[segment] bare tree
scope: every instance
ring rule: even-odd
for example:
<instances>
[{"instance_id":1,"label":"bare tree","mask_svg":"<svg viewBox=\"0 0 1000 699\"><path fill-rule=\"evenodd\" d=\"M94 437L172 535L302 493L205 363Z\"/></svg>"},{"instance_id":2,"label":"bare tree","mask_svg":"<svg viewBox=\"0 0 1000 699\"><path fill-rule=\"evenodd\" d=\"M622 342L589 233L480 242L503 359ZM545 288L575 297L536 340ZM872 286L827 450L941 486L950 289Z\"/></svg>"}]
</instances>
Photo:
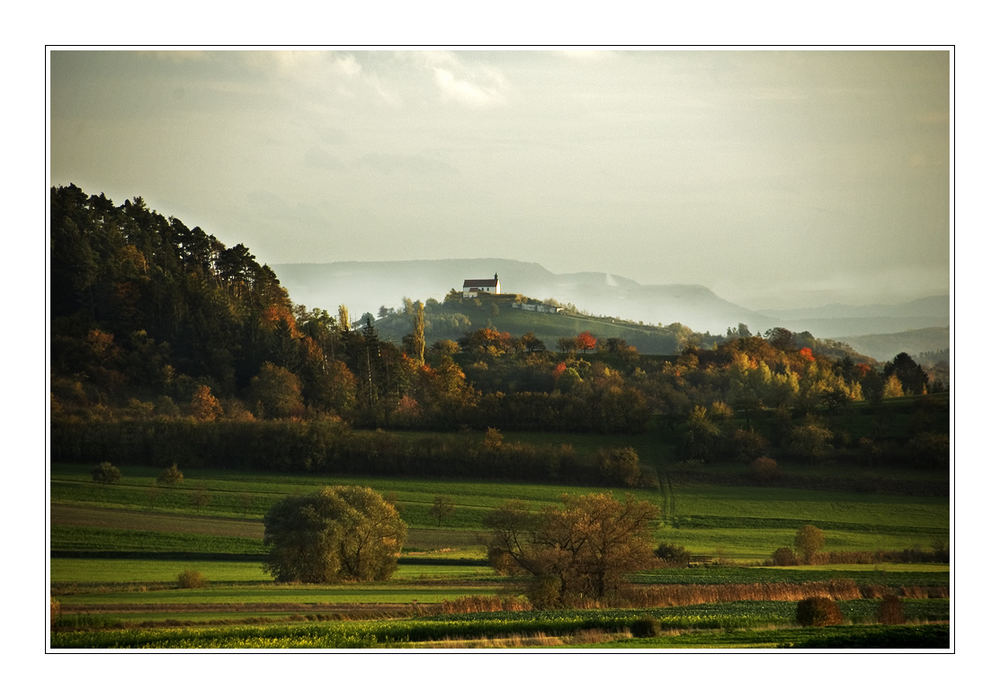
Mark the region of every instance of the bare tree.
<instances>
[{"instance_id":1,"label":"bare tree","mask_svg":"<svg viewBox=\"0 0 1000 699\"><path fill-rule=\"evenodd\" d=\"M592 494L581 496L564 496L563 507L548 507L540 513L531 513L522 502L511 501L488 515L485 522L493 532L488 548L489 559L494 567L501 573L528 573L535 578L528 593L532 603L541 608L568 606L592 600L609 601L617 597L626 574L656 565L652 552L651 524L657 513L653 504L630 497L624 501L617 500L610 494Z\"/></svg>"},{"instance_id":2,"label":"bare tree","mask_svg":"<svg viewBox=\"0 0 1000 699\"><path fill-rule=\"evenodd\" d=\"M431 516L436 522L438 526L441 526L442 522L453 514L455 510L455 503L448 497L439 495L435 497L434 501L429 511Z\"/></svg>"}]
</instances>

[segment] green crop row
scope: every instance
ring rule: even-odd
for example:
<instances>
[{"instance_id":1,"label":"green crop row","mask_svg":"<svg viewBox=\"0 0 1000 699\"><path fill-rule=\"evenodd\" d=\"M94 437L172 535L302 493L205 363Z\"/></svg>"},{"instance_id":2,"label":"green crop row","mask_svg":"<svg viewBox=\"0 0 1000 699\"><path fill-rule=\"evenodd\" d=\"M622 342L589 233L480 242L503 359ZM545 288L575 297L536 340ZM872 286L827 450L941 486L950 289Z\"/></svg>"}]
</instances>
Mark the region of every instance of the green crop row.
<instances>
[{"instance_id":1,"label":"green crop row","mask_svg":"<svg viewBox=\"0 0 1000 699\"><path fill-rule=\"evenodd\" d=\"M739 648L896 649L944 649L949 647L950 625L941 623L923 625L903 626L834 626L830 627L706 630L694 630L676 635L663 635L651 638L631 638L582 646L588 648L624 649Z\"/></svg>"},{"instance_id":2,"label":"green crop row","mask_svg":"<svg viewBox=\"0 0 1000 699\"><path fill-rule=\"evenodd\" d=\"M877 584L895 587L910 586L923 586L948 587L949 581L948 566L933 564L887 564L880 566L874 565L821 568L807 567L785 568L763 567L711 566L675 569L667 568L648 572L633 574L630 578L631 582L647 584L738 584L761 583L799 583L824 581L836 578L853 580L857 584Z\"/></svg>"},{"instance_id":3,"label":"green crop row","mask_svg":"<svg viewBox=\"0 0 1000 699\"><path fill-rule=\"evenodd\" d=\"M443 639L495 637L530 634L567 635L585 629L620 631L639 618L654 615L665 629L743 629L772 625L793 624L796 604L784 602L705 604L675 609L601 610L558 612L484 613L402 620L168 629L135 629L104 631L57 631L52 634L52 647L58 648L349 648L390 647ZM931 620L947 620L948 606L943 600L907 600L903 607L908 616ZM876 603L872 600L839 603L846 619L854 623L870 622L876 614Z\"/></svg>"}]
</instances>

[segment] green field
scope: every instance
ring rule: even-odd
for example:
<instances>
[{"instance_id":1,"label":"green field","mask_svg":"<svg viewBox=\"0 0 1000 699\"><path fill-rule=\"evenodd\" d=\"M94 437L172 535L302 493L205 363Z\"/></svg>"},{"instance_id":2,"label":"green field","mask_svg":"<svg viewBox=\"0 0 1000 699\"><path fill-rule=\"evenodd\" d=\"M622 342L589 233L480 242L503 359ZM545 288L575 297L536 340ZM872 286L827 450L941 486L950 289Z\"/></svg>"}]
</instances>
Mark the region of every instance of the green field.
<instances>
[{"instance_id":1,"label":"green field","mask_svg":"<svg viewBox=\"0 0 1000 699\"><path fill-rule=\"evenodd\" d=\"M641 590L681 585L690 590L770 590L788 597L649 608L551 612L523 611L462 613L444 610L443 603L476 598L524 605L519 580L502 577L485 563L483 515L512 497L535 509L559 504L563 494L584 494L594 489L548 485L404 478L366 478L208 470L189 472L177 487L156 486L156 469L123 465L121 483L103 486L90 481L90 465L55 463L51 469L50 544L50 594L59 607L50 641L52 648L288 648L593 647L597 648L782 647L805 645L947 648L950 575L948 565L894 563L780 567L759 566L779 546L791 546L797 529L807 522L824 529L827 551L929 551L949 540L950 513L947 498L801 489L680 484L675 487L674 516L656 527L655 540L683 545L699 559L695 567L644 571L629 578ZM396 502L410 530L398 570L388 582L374 584L310 585L276 584L263 570L263 513L280 498L334 484L368 485ZM856 599L840 599L847 626L806 630L794 624L794 601L811 585L824 585L847 581L860 590ZM879 593L904 592L907 627L874 627ZM665 630L655 639L631 638L629 623L642 616L655 616ZM439 524L429 513L436 496L447 496L457 508ZM185 570L198 570L208 582L203 588L180 589L176 577ZM659 490L615 490L615 496L632 495L662 506ZM596 448L601 442L585 434L581 448Z\"/></svg>"}]
</instances>

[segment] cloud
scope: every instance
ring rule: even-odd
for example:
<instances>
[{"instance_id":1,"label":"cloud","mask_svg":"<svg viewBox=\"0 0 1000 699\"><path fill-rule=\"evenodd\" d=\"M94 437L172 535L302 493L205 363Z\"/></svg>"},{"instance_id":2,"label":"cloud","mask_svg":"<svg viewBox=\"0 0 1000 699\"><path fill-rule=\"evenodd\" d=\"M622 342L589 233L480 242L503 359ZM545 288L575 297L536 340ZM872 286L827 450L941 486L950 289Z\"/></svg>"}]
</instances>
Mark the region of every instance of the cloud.
<instances>
[{"instance_id":1,"label":"cloud","mask_svg":"<svg viewBox=\"0 0 1000 699\"><path fill-rule=\"evenodd\" d=\"M272 51L250 52L246 60L255 67L273 70L274 76L284 84L311 91L313 95L333 96L338 99L357 100L372 96L391 106L399 106L401 101L398 95L387 87L374 68L368 55L343 51L305 51Z\"/></svg>"},{"instance_id":2,"label":"cloud","mask_svg":"<svg viewBox=\"0 0 1000 699\"><path fill-rule=\"evenodd\" d=\"M441 96L445 101L457 103L472 108L485 108L505 104L507 100L508 83L502 72L495 68L483 65L473 64L463 61L456 54L447 52L428 52L422 56L432 73Z\"/></svg>"},{"instance_id":3,"label":"cloud","mask_svg":"<svg viewBox=\"0 0 1000 699\"><path fill-rule=\"evenodd\" d=\"M349 77L353 77L359 75L362 70L361 66L354 55L348 54L343 56L339 56L334 59L334 64L339 72Z\"/></svg>"}]
</instances>

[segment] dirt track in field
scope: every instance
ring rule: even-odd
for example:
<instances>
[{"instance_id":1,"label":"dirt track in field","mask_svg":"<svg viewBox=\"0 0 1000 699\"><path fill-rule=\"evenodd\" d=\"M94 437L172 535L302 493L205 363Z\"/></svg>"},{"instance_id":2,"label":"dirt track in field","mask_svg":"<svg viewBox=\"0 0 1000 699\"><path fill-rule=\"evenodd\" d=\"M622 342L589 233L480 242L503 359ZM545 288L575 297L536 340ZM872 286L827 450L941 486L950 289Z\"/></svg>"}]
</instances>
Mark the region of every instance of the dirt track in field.
<instances>
[{"instance_id":1,"label":"dirt track in field","mask_svg":"<svg viewBox=\"0 0 1000 699\"><path fill-rule=\"evenodd\" d=\"M59 504L52 504L50 509L52 526L85 526L132 530L185 533L263 539L264 527L263 522L132 510Z\"/></svg>"}]
</instances>

